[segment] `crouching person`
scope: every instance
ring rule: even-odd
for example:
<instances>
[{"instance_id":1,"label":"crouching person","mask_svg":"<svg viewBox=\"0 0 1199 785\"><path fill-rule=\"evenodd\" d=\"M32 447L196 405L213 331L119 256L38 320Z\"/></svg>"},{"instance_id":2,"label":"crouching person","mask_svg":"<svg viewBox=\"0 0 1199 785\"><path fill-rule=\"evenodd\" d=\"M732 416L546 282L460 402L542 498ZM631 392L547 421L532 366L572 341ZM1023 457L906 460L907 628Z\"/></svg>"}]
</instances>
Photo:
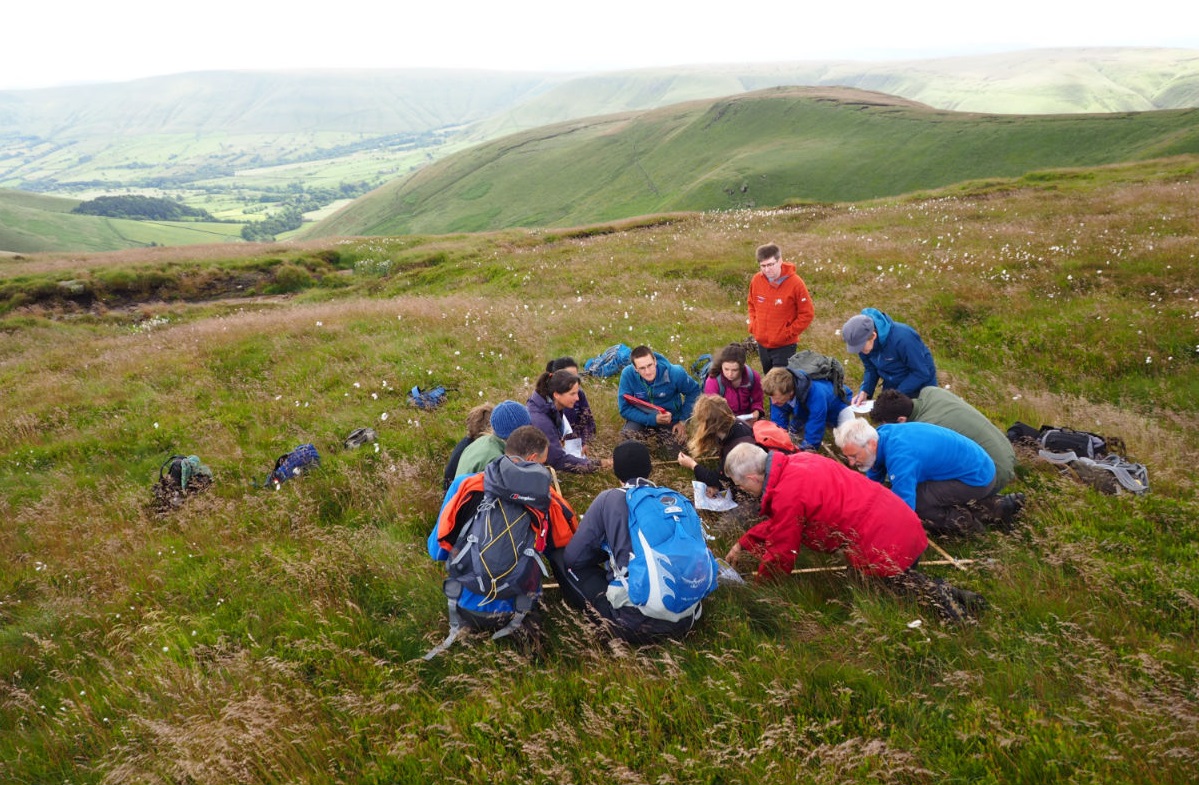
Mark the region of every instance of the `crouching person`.
<instances>
[{"instance_id":1,"label":"crouching person","mask_svg":"<svg viewBox=\"0 0 1199 785\"><path fill-rule=\"evenodd\" d=\"M832 459L817 454L768 452L753 444L741 444L730 451L725 464L726 473L744 492L761 497L762 521L749 529L725 557L734 566L746 550L759 558L759 577L789 575L801 547L824 553L843 551L850 569L879 583L895 593L910 595L929 606L947 621L960 621L986 606L980 596L928 577L913 569L929 543L919 517L896 494Z\"/></svg>"},{"instance_id":2,"label":"crouching person","mask_svg":"<svg viewBox=\"0 0 1199 785\"><path fill-rule=\"evenodd\" d=\"M994 462L981 446L955 431L931 423L909 422L883 425L876 429L863 419L856 419L838 427L834 433L836 443L850 464L878 483L888 482L892 491L903 499L920 517L929 533L955 535L982 533L988 526L1010 532L1025 501L1022 493L999 495L995 492L996 467Z\"/></svg>"},{"instance_id":3,"label":"crouching person","mask_svg":"<svg viewBox=\"0 0 1199 785\"><path fill-rule=\"evenodd\" d=\"M562 554L575 529L575 514L566 501L551 487L552 475L544 465L549 449L547 437L533 425L517 427L505 440L505 454L487 464L482 472L458 477L447 491L436 525L428 538L428 552L433 559L447 562L447 578L444 583L450 626L449 637L425 656L427 660L451 646L463 627L493 631L493 640L505 637L520 629L539 602L542 580L553 569L560 583L564 577Z\"/></svg>"},{"instance_id":4,"label":"crouching person","mask_svg":"<svg viewBox=\"0 0 1199 785\"><path fill-rule=\"evenodd\" d=\"M702 600L717 587L718 564L706 544L699 518L690 501L681 494L650 482L651 456L647 444L632 439L618 444L613 453L613 469L622 486L600 492L586 512L565 553L569 589L605 620L613 635L637 645L667 638L680 638L691 629L702 613Z\"/></svg>"}]
</instances>

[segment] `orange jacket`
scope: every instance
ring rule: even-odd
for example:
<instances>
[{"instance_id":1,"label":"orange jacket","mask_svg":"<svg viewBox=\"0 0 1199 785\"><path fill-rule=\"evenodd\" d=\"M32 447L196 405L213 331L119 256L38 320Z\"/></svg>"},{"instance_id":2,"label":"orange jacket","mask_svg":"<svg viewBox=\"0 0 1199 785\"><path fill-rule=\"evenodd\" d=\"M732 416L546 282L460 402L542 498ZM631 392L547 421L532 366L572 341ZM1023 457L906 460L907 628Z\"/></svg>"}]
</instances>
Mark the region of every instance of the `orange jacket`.
<instances>
[{"instance_id":1,"label":"orange jacket","mask_svg":"<svg viewBox=\"0 0 1199 785\"><path fill-rule=\"evenodd\" d=\"M812 323L815 314L814 307L805 283L797 273L794 263L784 262L781 267L781 280L774 284L760 271L751 278L748 297L748 314L749 332L762 347L775 348L796 343L804 330Z\"/></svg>"}]
</instances>

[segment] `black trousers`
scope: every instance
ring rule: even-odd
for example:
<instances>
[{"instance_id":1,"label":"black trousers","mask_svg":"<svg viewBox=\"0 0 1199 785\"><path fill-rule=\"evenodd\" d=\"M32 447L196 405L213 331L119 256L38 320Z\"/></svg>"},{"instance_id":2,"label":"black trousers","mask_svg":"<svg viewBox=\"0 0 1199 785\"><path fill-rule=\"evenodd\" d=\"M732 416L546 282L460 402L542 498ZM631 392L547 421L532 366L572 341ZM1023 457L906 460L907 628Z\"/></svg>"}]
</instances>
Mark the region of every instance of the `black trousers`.
<instances>
[{"instance_id":1,"label":"black trousers","mask_svg":"<svg viewBox=\"0 0 1199 785\"><path fill-rule=\"evenodd\" d=\"M606 595L608 584L606 566L596 565L568 570L569 591L581 598L601 617L609 623L608 627L615 636L634 644L652 643L665 638L681 638L692 628L698 615L673 622L643 615L636 607L628 606L613 608Z\"/></svg>"},{"instance_id":2,"label":"black trousers","mask_svg":"<svg viewBox=\"0 0 1199 785\"><path fill-rule=\"evenodd\" d=\"M773 348L769 348L759 345L758 352L762 367L763 375L774 367L786 367L789 360L795 353L797 348L797 344L789 344L789 345Z\"/></svg>"}]
</instances>

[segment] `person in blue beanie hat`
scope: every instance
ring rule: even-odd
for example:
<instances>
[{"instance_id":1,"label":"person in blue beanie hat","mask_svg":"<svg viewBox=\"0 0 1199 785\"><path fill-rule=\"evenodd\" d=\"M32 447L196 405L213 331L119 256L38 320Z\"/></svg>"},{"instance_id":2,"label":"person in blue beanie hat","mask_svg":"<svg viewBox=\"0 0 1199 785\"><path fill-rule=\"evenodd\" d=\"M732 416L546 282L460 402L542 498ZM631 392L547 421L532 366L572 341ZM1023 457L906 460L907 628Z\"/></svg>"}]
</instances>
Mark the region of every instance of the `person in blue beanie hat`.
<instances>
[{"instance_id":1,"label":"person in blue beanie hat","mask_svg":"<svg viewBox=\"0 0 1199 785\"><path fill-rule=\"evenodd\" d=\"M463 452L455 476L469 475L482 471L485 466L505 453L505 441L511 433L519 427L532 424L529 414L525 406L514 400L504 400L493 409L490 418L491 432L475 439Z\"/></svg>"}]
</instances>

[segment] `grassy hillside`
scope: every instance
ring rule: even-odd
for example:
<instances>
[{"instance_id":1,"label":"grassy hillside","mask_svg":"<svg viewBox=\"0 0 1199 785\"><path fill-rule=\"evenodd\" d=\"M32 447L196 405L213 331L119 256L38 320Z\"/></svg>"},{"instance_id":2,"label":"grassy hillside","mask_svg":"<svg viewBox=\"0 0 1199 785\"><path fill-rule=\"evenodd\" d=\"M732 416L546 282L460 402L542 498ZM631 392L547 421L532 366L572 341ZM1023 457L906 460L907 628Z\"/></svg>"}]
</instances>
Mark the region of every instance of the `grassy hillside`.
<instances>
[{"instance_id":1,"label":"grassy hillside","mask_svg":"<svg viewBox=\"0 0 1199 785\"><path fill-rule=\"evenodd\" d=\"M89 783L588 782L673 783L1190 782L1199 759L1199 510L1194 469L1199 456L1199 386L1197 161L1193 158L1064 172L874 202L671 216L575 230L364 239L304 247L171 249L0 262L6 286L34 289L66 279L158 284L122 307L82 309L45 298L0 315L0 385L6 392L0 435L0 739L0 781ZM1019 531L940 545L973 562L965 572L925 568L985 595L992 607L979 623L953 629L836 572L717 590L694 634L681 644L635 649L602 641L548 590L544 647L529 651L471 636L431 663L419 659L446 631L440 573L423 544L439 502L442 464L474 403L524 397L547 358L569 352L581 360L617 341L649 343L677 361L745 336L743 300L756 244L774 239L802 269L818 310L804 343L845 359L853 382L861 372L835 332L847 316L870 304L920 328L948 385L997 422L1055 423L1125 437L1130 455L1148 465L1152 490L1146 497L1105 496L1025 457L1016 484L1030 499ZM169 516L152 512L150 484L165 457L196 452L215 470L215 487ZM256 487L279 453L310 440L322 451L322 469L275 491ZM202 268L214 277L258 274L295 283L289 297L184 288ZM611 451L619 428L613 380L586 381L599 426L597 453ZM436 381L455 387L443 409L423 413L404 403L407 388ZM581 512L612 477L562 476L563 492ZM704 514L720 552L742 531L744 519ZM341 450L341 438L363 424L379 431L379 449ZM679 488L688 478L666 462L655 476ZM834 566L838 560L803 553L802 566Z\"/></svg>"},{"instance_id":2,"label":"grassy hillside","mask_svg":"<svg viewBox=\"0 0 1199 785\"><path fill-rule=\"evenodd\" d=\"M81 198L132 192L178 199L228 220L253 221L282 198L303 196L317 205L302 208L316 216L343 198L353 198L480 141L578 118L652 108L783 85L838 85L878 90L944 109L1020 113L1138 111L1199 105L1199 59L1194 51L1163 49L1069 49L1029 51L982 57L898 62L813 62L742 65L709 65L580 75L423 70L189 73L116 84L0 92L0 186ZM66 248L78 233L68 229L59 243L21 238L20 248ZM78 248L117 248L120 244L107 241Z\"/></svg>"},{"instance_id":3,"label":"grassy hillside","mask_svg":"<svg viewBox=\"0 0 1199 785\"><path fill-rule=\"evenodd\" d=\"M484 230L512 226L566 226L657 212L780 205L790 199L828 201L868 199L979 178L1016 176L1040 168L1102 164L1199 151L1199 110L1108 115L1010 116L942 112L881 94L851 90L779 88L715 100L560 124L500 139L443 159L406 179L388 184L304 232L306 237Z\"/></svg>"}]
</instances>

